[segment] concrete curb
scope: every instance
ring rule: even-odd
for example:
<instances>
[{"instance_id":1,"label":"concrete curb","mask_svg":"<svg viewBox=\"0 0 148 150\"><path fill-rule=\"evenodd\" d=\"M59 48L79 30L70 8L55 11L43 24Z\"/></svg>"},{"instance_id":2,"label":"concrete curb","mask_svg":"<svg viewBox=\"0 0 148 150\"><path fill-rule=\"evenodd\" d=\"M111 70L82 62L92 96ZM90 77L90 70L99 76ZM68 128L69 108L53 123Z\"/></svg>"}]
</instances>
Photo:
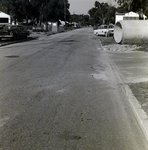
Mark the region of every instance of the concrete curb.
<instances>
[{"instance_id":1,"label":"concrete curb","mask_svg":"<svg viewBox=\"0 0 148 150\"><path fill-rule=\"evenodd\" d=\"M144 110L142 108L140 104L136 98L133 94L131 90L127 84L128 83L125 83L121 75L120 76L120 72L117 67L114 63L109 57L106 52L105 52L111 65L110 66L112 69L114 73L117 78L117 80L122 84L120 85L130 105L138 123L140 126L145 137L148 143L148 117Z\"/></svg>"}]
</instances>

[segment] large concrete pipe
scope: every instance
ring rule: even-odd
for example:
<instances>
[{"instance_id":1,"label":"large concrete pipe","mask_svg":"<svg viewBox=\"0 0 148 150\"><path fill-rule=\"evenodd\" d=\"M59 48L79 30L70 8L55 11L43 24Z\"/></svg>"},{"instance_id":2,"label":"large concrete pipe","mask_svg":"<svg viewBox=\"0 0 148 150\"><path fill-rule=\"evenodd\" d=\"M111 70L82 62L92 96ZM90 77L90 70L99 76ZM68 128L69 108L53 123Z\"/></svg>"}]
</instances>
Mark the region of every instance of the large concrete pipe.
<instances>
[{"instance_id":1,"label":"large concrete pipe","mask_svg":"<svg viewBox=\"0 0 148 150\"><path fill-rule=\"evenodd\" d=\"M148 20L124 20L117 22L114 28L114 38L117 43L122 43L120 44L129 43L148 43Z\"/></svg>"}]
</instances>

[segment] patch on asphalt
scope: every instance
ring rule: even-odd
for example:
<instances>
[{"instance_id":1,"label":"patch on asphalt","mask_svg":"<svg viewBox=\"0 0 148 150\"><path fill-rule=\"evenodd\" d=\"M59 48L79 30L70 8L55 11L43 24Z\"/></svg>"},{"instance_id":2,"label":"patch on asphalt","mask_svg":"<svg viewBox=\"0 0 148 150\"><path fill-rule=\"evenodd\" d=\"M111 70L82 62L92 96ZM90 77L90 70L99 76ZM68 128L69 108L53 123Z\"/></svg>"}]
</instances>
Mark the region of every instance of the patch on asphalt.
<instances>
[{"instance_id":1,"label":"patch on asphalt","mask_svg":"<svg viewBox=\"0 0 148 150\"><path fill-rule=\"evenodd\" d=\"M78 42L75 40L62 40L58 42L71 42L69 43L74 42Z\"/></svg>"},{"instance_id":2,"label":"patch on asphalt","mask_svg":"<svg viewBox=\"0 0 148 150\"><path fill-rule=\"evenodd\" d=\"M60 138L67 140L67 141L72 140L80 140L81 138L81 137L77 135L73 135L72 133L68 131L64 131L63 134L60 135Z\"/></svg>"},{"instance_id":3,"label":"patch on asphalt","mask_svg":"<svg viewBox=\"0 0 148 150\"><path fill-rule=\"evenodd\" d=\"M99 80L108 80L108 79L107 75L103 72L99 72L101 73L92 74L92 77Z\"/></svg>"},{"instance_id":4,"label":"patch on asphalt","mask_svg":"<svg viewBox=\"0 0 148 150\"><path fill-rule=\"evenodd\" d=\"M10 55L8 56L4 56L7 58L17 58L21 56L16 55Z\"/></svg>"},{"instance_id":5,"label":"patch on asphalt","mask_svg":"<svg viewBox=\"0 0 148 150\"><path fill-rule=\"evenodd\" d=\"M129 86L131 89L134 95L138 101L141 105L142 108L146 113L148 116L148 82L142 82L140 83L130 83Z\"/></svg>"}]
</instances>

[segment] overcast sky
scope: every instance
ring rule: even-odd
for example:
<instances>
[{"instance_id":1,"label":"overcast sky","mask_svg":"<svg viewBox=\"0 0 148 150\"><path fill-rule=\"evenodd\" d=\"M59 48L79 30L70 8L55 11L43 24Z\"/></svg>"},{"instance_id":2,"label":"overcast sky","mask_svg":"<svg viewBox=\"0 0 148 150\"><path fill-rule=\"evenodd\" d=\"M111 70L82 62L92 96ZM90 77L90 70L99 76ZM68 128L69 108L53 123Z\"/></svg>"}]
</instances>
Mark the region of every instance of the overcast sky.
<instances>
[{"instance_id":1,"label":"overcast sky","mask_svg":"<svg viewBox=\"0 0 148 150\"><path fill-rule=\"evenodd\" d=\"M70 4L70 9L69 9L71 14L75 13L76 14L87 14L88 10L92 8L93 6L94 8L94 5L95 1L102 2L100 3L104 2L108 2L108 3L113 5L114 7L115 5L115 0L68 0L68 1Z\"/></svg>"}]
</instances>

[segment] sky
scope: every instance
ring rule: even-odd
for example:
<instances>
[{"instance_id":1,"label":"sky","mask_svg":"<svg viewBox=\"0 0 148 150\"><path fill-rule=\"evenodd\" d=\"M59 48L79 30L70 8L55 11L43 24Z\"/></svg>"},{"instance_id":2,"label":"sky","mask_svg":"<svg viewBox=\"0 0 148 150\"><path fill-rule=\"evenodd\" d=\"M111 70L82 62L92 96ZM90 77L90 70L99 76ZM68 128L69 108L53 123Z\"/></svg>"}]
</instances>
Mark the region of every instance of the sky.
<instances>
[{"instance_id":1,"label":"sky","mask_svg":"<svg viewBox=\"0 0 148 150\"><path fill-rule=\"evenodd\" d=\"M93 6L94 8L94 5L95 1L97 1L101 3L104 2L104 3L107 2L110 4L113 4L111 5L115 6L115 0L72 0L68 0L68 1L70 4L70 9L69 10L71 14L87 14L88 10L92 8Z\"/></svg>"}]
</instances>

